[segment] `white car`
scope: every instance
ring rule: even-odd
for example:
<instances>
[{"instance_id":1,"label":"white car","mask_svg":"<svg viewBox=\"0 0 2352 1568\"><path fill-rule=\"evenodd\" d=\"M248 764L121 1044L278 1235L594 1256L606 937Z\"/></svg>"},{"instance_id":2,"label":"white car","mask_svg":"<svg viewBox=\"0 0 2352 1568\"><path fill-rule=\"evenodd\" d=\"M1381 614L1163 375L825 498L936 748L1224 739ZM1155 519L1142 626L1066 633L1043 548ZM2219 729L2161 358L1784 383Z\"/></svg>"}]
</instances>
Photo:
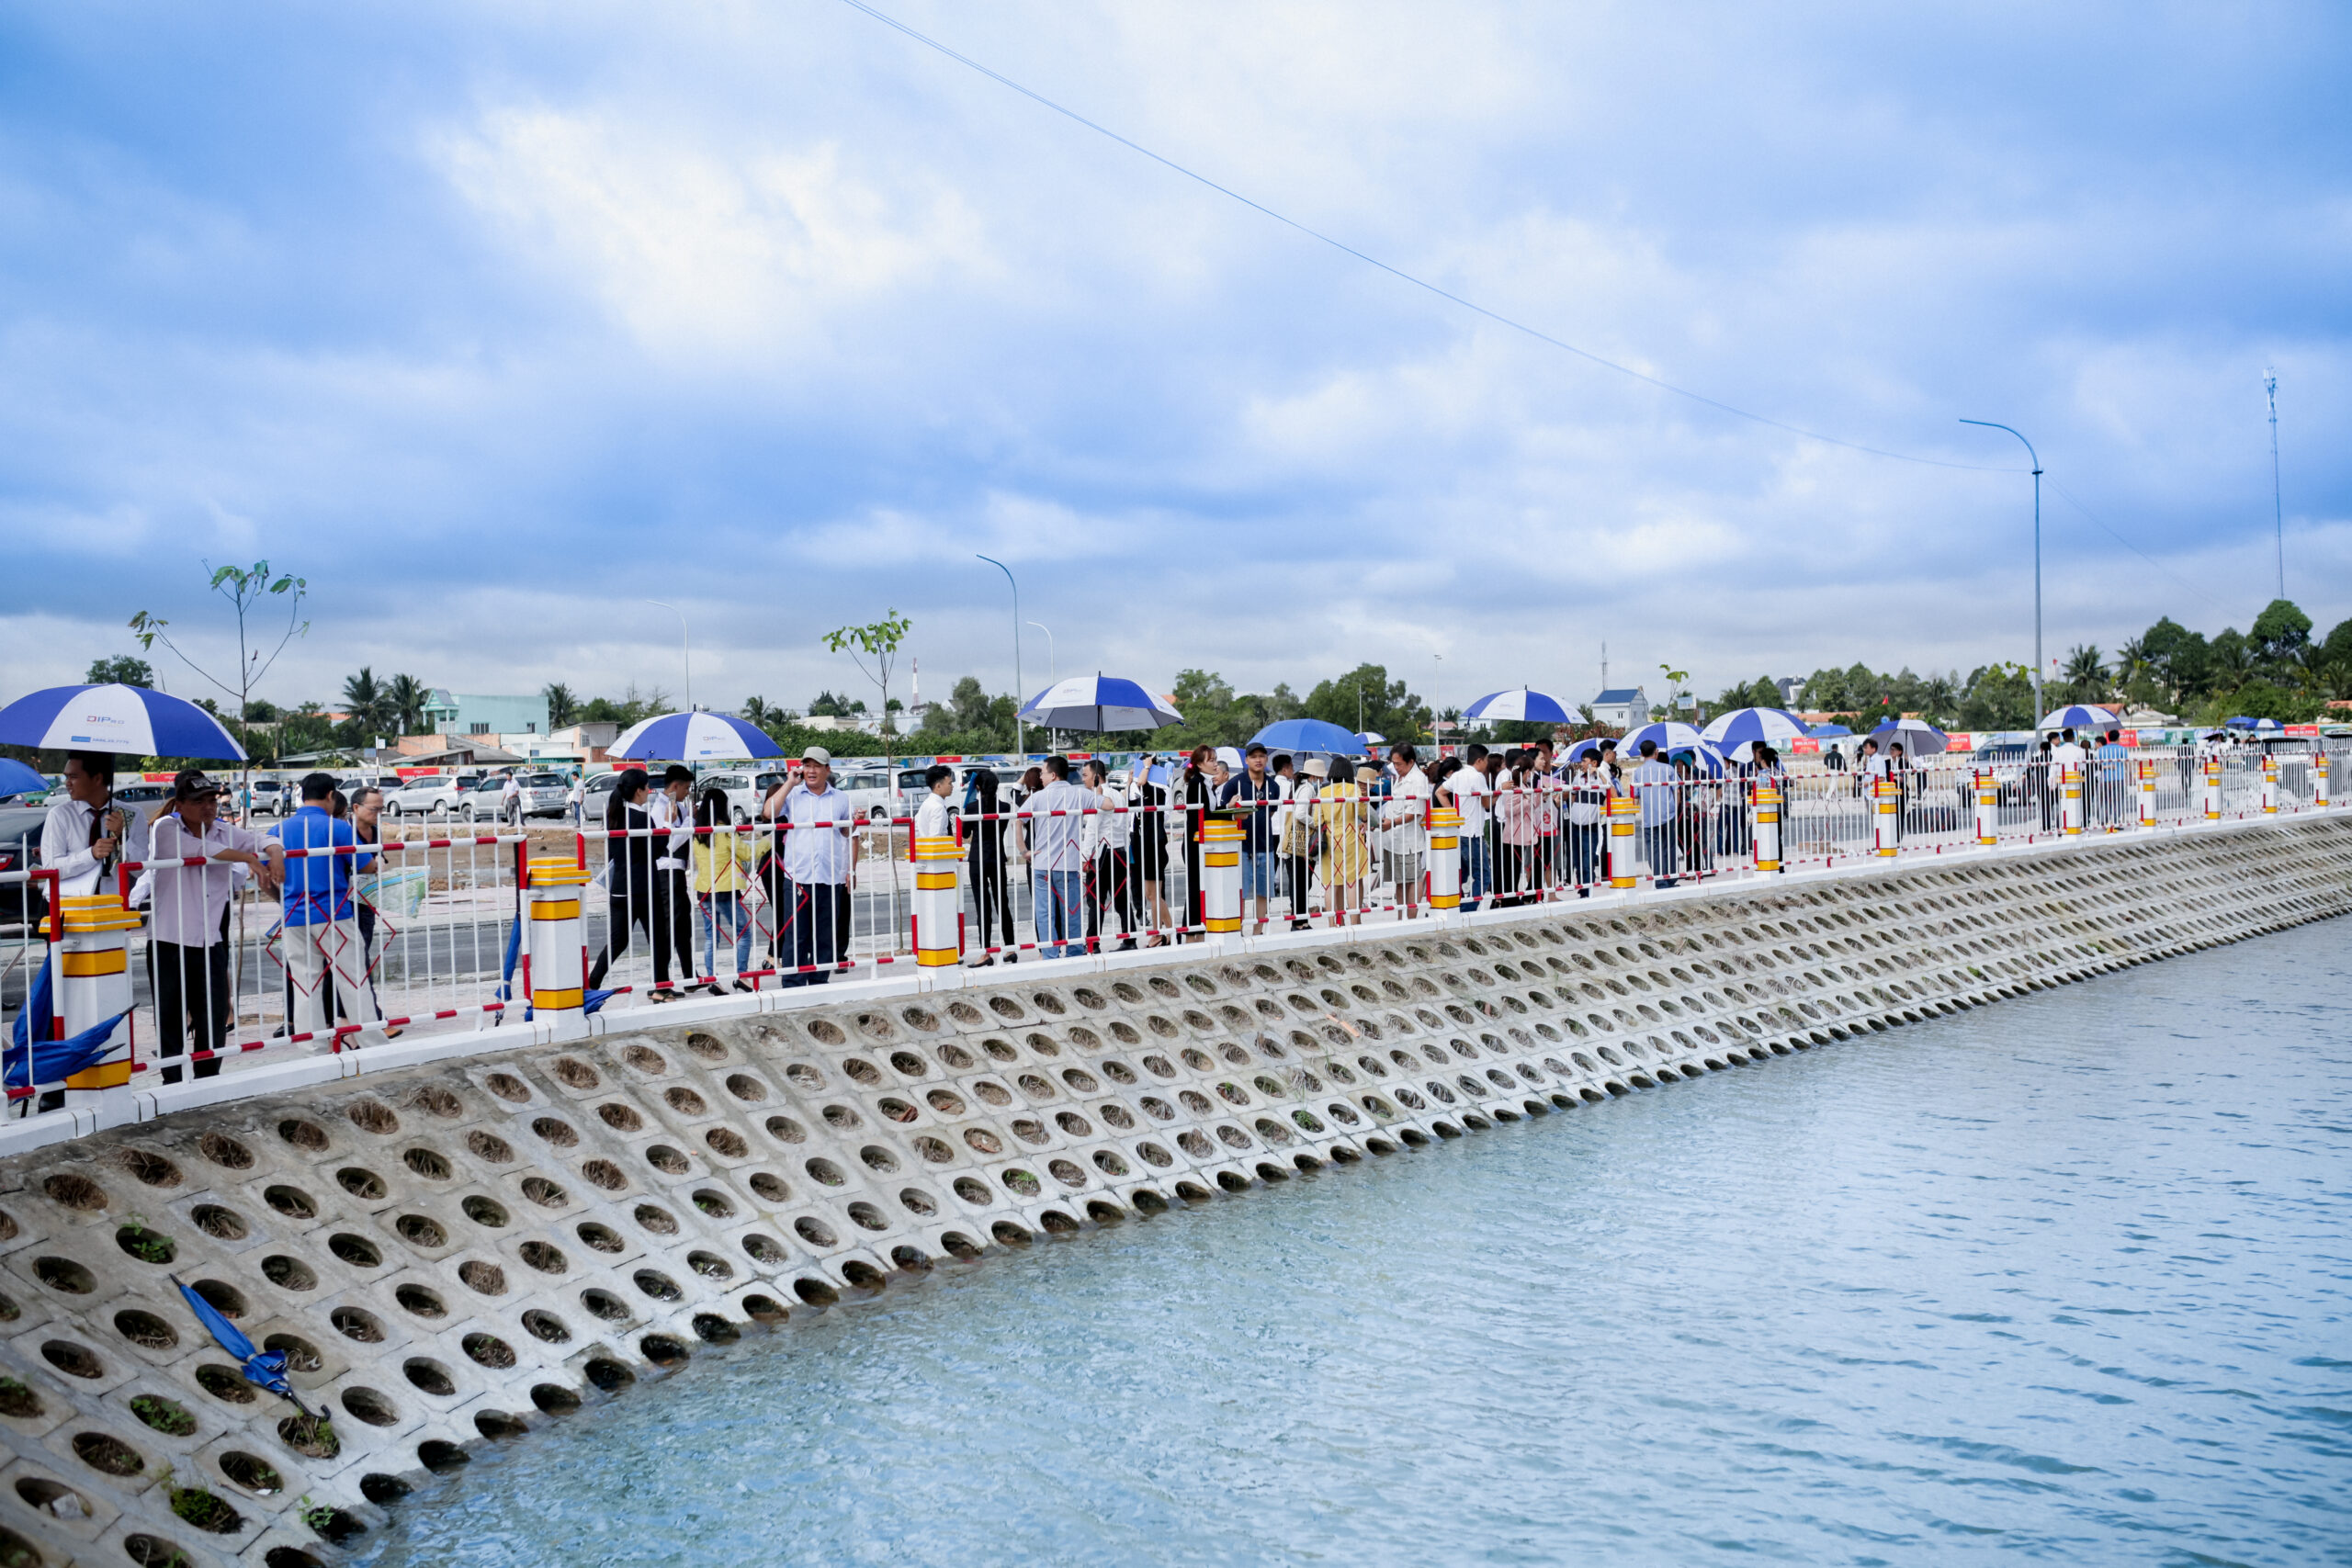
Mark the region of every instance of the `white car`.
<instances>
[{"instance_id":1,"label":"white car","mask_svg":"<svg viewBox=\"0 0 2352 1568\"><path fill-rule=\"evenodd\" d=\"M383 811L393 818L450 816L457 812L461 799L457 779L449 775L421 775L408 780L396 789L387 787Z\"/></svg>"}]
</instances>

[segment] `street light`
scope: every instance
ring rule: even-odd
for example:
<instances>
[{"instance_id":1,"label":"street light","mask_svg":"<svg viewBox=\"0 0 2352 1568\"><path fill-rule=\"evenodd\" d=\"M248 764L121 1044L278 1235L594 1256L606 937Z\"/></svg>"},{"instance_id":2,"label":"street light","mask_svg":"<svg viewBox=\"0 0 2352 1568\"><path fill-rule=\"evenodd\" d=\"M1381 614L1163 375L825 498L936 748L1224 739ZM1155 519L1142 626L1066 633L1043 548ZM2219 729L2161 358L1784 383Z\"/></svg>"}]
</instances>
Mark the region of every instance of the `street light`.
<instances>
[{"instance_id":1,"label":"street light","mask_svg":"<svg viewBox=\"0 0 2352 1568\"><path fill-rule=\"evenodd\" d=\"M1023 685L1020 662L1021 642L1019 632L1023 623L1019 615L1017 581L1008 567L995 558L980 555L976 558L1000 567L1006 576L1012 591L1014 626L1016 752L1025 759L1025 733L1020 713Z\"/></svg>"},{"instance_id":2,"label":"street light","mask_svg":"<svg viewBox=\"0 0 2352 1568\"><path fill-rule=\"evenodd\" d=\"M1057 681L1057 663L1054 649L1054 638L1050 629L1041 623L1028 622L1025 624L1045 632L1048 638L1049 649L1049 685Z\"/></svg>"},{"instance_id":3,"label":"street light","mask_svg":"<svg viewBox=\"0 0 2352 1568\"><path fill-rule=\"evenodd\" d=\"M2035 636L2032 680L2034 723L2037 728L2044 713L2042 688L2042 621L2043 617L2041 575L2040 509L2040 481L2043 469L2030 441L2012 427L1993 422L1962 419L1960 423L2007 431L2026 445L2032 465L2034 504L2034 582Z\"/></svg>"},{"instance_id":4,"label":"street light","mask_svg":"<svg viewBox=\"0 0 2352 1568\"><path fill-rule=\"evenodd\" d=\"M682 659L684 668L684 700L686 712L694 712L691 692L691 668L686 619L682 611L668 603L647 599L643 602L672 610L679 618L681 625L682 647Z\"/></svg>"}]
</instances>

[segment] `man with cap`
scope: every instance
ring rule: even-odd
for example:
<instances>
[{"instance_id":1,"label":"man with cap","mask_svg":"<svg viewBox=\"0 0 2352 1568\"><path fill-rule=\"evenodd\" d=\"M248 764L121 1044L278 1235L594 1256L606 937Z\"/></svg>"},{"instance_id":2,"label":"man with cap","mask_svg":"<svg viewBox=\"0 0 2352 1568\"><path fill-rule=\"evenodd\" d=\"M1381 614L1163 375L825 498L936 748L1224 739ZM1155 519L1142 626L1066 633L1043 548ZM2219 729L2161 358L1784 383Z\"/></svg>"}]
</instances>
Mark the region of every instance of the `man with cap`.
<instances>
[{"instance_id":1,"label":"man with cap","mask_svg":"<svg viewBox=\"0 0 2352 1568\"><path fill-rule=\"evenodd\" d=\"M153 906L149 964L154 993L160 1056L168 1059L182 1055L185 1037L192 1032L197 1051L217 1053L193 1064L196 1077L217 1077L228 1039L232 1002L227 918L236 886L249 876L258 876L265 890L274 891L284 874L283 847L235 823L219 821L219 799L224 787L196 768L180 771L174 782L170 808L151 826ZM174 1062L162 1067L163 1084L180 1083L183 1068Z\"/></svg>"},{"instance_id":2,"label":"man with cap","mask_svg":"<svg viewBox=\"0 0 2352 1568\"><path fill-rule=\"evenodd\" d=\"M780 987L828 983L834 967L847 957L851 932L851 895L854 860L854 812L843 793L831 786L831 756L824 747L811 745L804 751L798 782L781 784L771 795L763 814L772 817L781 840L773 858L783 873L775 886L772 953Z\"/></svg>"}]
</instances>

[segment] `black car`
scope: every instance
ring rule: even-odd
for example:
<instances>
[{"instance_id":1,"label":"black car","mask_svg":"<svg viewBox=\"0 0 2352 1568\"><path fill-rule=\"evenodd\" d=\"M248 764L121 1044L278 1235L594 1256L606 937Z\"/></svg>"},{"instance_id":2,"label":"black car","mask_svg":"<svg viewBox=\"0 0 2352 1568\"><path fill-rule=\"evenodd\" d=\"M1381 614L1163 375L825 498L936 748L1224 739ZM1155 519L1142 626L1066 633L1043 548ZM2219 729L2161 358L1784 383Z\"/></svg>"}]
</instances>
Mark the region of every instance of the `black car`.
<instances>
[{"instance_id":1,"label":"black car","mask_svg":"<svg viewBox=\"0 0 2352 1568\"><path fill-rule=\"evenodd\" d=\"M0 807L0 874L30 870L37 861L41 833L47 816L46 807ZM44 886L10 879L0 882L0 925L26 923L45 918L48 908Z\"/></svg>"}]
</instances>

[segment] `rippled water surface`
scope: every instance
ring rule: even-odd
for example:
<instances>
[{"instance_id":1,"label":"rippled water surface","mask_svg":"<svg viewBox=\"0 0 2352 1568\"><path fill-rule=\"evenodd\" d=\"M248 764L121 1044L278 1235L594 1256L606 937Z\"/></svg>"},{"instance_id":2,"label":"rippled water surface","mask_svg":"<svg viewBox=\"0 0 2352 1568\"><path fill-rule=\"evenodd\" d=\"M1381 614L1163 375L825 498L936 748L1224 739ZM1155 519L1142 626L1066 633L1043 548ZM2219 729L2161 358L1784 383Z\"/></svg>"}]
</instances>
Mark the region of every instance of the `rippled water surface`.
<instances>
[{"instance_id":1,"label":"rippled water surface","mask_svg":"<svg viewBox=\"0 0 2352 1568\"><path fill-rule=\"evenodd\" d=\"M2336 921L1533 1122L952 1271L813 1324L761 1334L498 1450L401 1506L375 1564L1153 1563L1781 1561L1894 1564L2001 1556L2080 1563L2352 1563L2352 1011L2345 1008L2352 924Z\"/></svg>"}]
</instances>

